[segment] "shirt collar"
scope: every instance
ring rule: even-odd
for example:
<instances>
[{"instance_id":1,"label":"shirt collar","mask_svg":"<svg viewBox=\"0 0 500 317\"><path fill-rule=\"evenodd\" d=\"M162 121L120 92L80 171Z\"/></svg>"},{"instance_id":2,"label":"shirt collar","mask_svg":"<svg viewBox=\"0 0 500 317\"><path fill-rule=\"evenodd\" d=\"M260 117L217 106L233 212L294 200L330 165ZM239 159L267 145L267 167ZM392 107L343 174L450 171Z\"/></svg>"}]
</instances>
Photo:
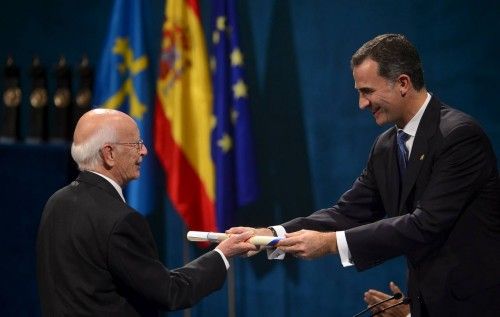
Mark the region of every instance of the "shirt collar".
<instances>
[{"instance_id":1,"label":"shirt collar","mask_svg":"<svg viewBox=\"0 0 500 317\"><path fill-rule=\"evenodd\" d=\"M126 202L122 192L122 188L112 179L100 173L93 171L89 171L102 177L108 181L115 189L119 194L123 201Z\"/></svg>"},{"instance_id":2,"label":"shirt collar","mask_svg":"<svg viewBox=\"0 0 500 317\"><path fill-rule=\"evenodd\" d=\"M403 129L404 132L409 135L413 137L415 137L419 124L424 113L430 101L431 97L432 96L428 93L427 92L427 96L424 102L421 106L420 108L410 121L409 121Z\"/></svg>"}]
</instances>

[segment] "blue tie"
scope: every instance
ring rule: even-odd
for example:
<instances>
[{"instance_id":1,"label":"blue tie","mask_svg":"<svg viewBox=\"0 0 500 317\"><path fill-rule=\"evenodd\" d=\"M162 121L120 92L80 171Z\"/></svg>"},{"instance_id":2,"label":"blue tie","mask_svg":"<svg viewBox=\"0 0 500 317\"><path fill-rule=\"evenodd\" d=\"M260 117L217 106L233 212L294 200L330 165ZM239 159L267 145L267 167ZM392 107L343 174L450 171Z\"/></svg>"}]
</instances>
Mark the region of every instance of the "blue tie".
<instances>
[{"instance_id":1,"label":"blue tie","mask_svg":"<svg viewBox=\"0 0 500 317\"><path fill-rule=\"evenodd\" d=\"M408 161L408 150L405 144L405 142L409 139L410 135L406 134L403 130L398 130L397 133L398 156L398 164L401 178L402 177L403 177L406 170L407 165Z\"/></svg>"}]
</instances>

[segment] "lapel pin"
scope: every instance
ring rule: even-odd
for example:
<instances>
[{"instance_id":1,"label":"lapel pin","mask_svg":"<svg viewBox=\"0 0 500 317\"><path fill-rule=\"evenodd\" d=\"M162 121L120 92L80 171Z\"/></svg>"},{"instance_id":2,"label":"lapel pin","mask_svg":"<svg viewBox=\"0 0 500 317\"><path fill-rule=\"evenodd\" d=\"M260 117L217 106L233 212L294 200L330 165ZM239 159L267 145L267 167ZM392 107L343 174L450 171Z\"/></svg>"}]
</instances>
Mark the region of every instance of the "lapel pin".
<instances>
[{"instance_id":1,"label":"lapel pin","mask_svg":"<svg viewBox=\"0 0 500 317\"><path fill-rule=\"evenodd\" d=\"M419 160L422 161L424 160L425 156L425 154L423 154L421 155Z\"/></svg>"}]
</instances>

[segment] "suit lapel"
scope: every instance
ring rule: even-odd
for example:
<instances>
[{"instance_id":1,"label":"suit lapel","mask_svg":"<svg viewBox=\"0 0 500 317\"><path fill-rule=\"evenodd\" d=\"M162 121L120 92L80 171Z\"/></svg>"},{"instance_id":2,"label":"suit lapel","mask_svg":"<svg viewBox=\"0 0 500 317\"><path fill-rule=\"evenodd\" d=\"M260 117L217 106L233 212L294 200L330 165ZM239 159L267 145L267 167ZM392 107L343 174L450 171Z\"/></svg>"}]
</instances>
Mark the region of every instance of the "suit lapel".
<instances>
[{"instance_id":1,"label":"suit lapel","mask_svg":"<svg viewBox=\"0 0 500 317\"><path fill-rule=\"evenodd\" d=\"M406 200L414 185L423 164L427 158L428 148L428 139L433 136L439 123L440 115L440 102L434 97L432 97L427 108L424 113L418 127L404 178L402 180L401 194L399 204L399 211L401 211Z\"/></svg>"},{"instance_id":2,"label":"suit lapel","mask_svg":"<svg viewBox=\"0 0 500 317\"><path fill-rule=\"evenodd\" d=\"M421 168L425 159L428 147L427 138L419 138L417 133L413 147L410 159L408 163L407 169L402 181L401 193L401 197L399 205L399 210L402 210L403 205L405 201L406 201L411 190L414 185Z\"/></svg>"},{"instance_id":3,"label":"suit lapel","mask_svg":"<svg viewBox=\"0 0 500 317\"><path fill-rule=\"evenodd\" d=\"M94 173L87 171L81 171L77 178L77 181L79 181L91 184L100 188L115 198L121 201L123 201L120 195L112 185L107 180L100 176Z\"/></svg>"},{"instance_id":4,"label":"suit lapel","mask_svg":"<svg viewBox=\"0 0 500 317\"><path fill-rule=\"evenodd\" d=\"M388 151L389 155L386 163L389 168L385 170L387 171L386 179L390 181L387 182L389 188L388 189L389 196L388 199L389 204L386 211L390 216L394 216L398 215L398 208L400 189L400 180L398 164L396 144L396 135L397 129L394 127L389 140L390 151Z\"/></svg>"}]
</instances>

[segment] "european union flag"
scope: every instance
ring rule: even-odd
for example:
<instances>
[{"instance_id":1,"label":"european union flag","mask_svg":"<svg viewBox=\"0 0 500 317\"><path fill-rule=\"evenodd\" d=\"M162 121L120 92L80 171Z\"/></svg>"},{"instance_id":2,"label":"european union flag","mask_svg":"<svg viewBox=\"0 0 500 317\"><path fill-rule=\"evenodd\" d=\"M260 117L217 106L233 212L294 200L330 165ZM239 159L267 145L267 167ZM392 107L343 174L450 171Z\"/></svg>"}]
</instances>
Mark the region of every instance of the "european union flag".
<instances>
[{"instance_id":1,"label":"european union flag","mask_svg":"<svg viewBox=\"0 0 500 317\"><path fill-rule=\"evenodd\" d=\"M212 154L216 168L216 204L217 226L220 232L234 225L234 215L237 208L256 199L258 191L253 143L251 135L250 117L247 86L244 79L243 64L243 55L239 45L237 20L235 4L234 0L215 0L213 10L212 40L213 44L211 64L213 73L214 105L214 129L212 133Z\"/></svg>"},{"instance_id":2,"label":"european union flag","mask_svg":"<svg viewBox=\"0 0 500 317\"><path fill-rule=\"evenodd\" d=\"M145 157L141 165L141 177L137 180L131 182L126 189L126 197L128 204L144 214L150 213L153 208L153 200L151 196L154 192L153 176L152 133L152 88L150 84L150 59L145 47L145 36L143 28L144 0L116 0L113 8L109 31L102 54L101 60L98 66L94 92L94 106L99 107L116 109L127 113L136 120L140 130L141 136L150 151L149 155Z\"/></svg>"}]
</instances>

